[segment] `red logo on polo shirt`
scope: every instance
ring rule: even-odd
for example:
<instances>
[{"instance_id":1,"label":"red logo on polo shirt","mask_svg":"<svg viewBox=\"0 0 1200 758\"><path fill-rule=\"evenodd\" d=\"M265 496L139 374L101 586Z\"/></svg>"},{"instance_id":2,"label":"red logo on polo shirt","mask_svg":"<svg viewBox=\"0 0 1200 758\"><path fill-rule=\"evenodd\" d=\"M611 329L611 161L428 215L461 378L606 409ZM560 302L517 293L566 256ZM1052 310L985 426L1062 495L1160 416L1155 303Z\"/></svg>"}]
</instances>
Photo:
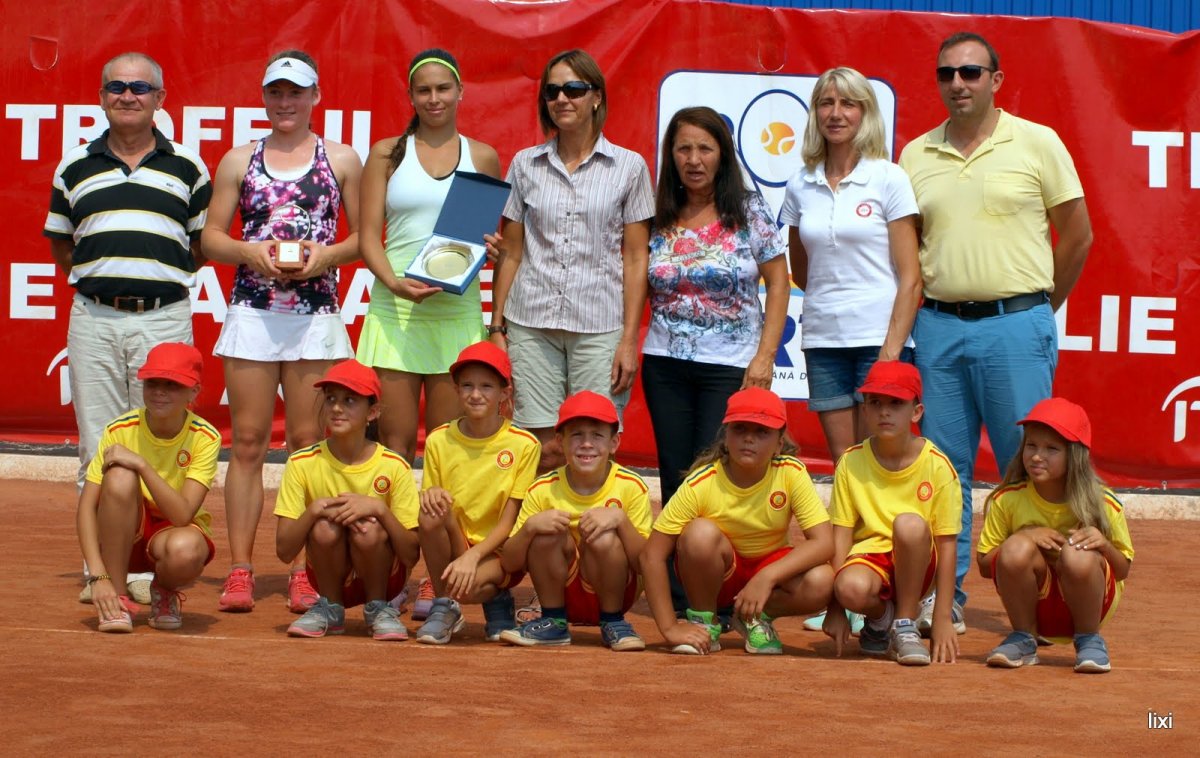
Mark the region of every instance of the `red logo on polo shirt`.
<instances>
[{"instance_id":1,"label":"red logo on polo shirt","mask_svg":"<svg viewBox=\"0 0 1200 758\"><path fill-rule=\"evenodd\" d=\"M856 207L856 213L859 217L866 218L872 215L873 209L869 203L863 202Z\"/></svg>"},{"instance_id":2,"label":"red logo on polo shirt","mask_svg":"<svg viewBox=\"0 0 1200 758\"><path fill-rule=\"evenodd\" d=\"M177 464L180 468L186 468L190 465L191 455L188 450L180 450L177 454L176 460Z\"/></svg>"},{"instance_id":3,"label":"red logo on polo shirt","mask_svg":"<svg viewBox=\"0 0 1200 758\"><path fill-rule=\"evenodd\" d=\"M931 483L927 481L923 481L917 488L917 496L920 501L924 502L929 500L933 494L933 489Z\"/></svg>"},{"instance_id":4,"label":"red logo on polo shirt","mask_svg":"<svg viewBox=\"0 0 1200 758\"><path fill-rule=\"evenodd\" d=\"M509 450L504 450L499 452L496 458L496 464L501 469L508 469L514 464L514 454Z\"/></svg>"},{"instance_id":5,"label":"red logo on polo shirt","mask_svg":"<svg viewBox=\"0 0 1200 758\"><path fill-rule=\"evenodd\" d=\"M373 482L373 488L376 493L380 495L386 494L390 491L392 484L390 478L384 475L379 475Z\"/></svg>"},{"instance_id":6,"label":"red logo on polo shirt","mask_svg":"<svg viewBox=\"0 0 1200 758\"><path fill-rule=\"evenodd\" d=\"M781 510L787 505L787 495L782 491L773 491L769 498L769 503L772 509L777 510Z\"/></svg>"},{"instance_id":7,"label":"red logo on polo shirt","mask_svg":"<svg viewBox=\"0 0 1200 758\"><path fill-rule=\"evenodd\" d=\"M611 498L605 502L604 507L609 508L622 508L622 501L616 498Z\"/></svg>"}]
</instances>

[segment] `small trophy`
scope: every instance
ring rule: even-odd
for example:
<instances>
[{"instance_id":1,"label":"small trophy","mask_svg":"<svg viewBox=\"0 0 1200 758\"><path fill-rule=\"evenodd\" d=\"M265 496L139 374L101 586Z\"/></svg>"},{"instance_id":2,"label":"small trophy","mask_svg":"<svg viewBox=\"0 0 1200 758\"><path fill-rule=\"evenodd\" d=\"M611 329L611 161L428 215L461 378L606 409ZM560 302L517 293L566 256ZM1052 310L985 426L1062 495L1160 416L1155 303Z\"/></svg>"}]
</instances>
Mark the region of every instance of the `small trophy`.
<instances>
[{"instance_id":1,"label":"small trophy","mask_svg":"<svg viewBox=\"0 0 1200 758\"><path fill-rule=\"evenodd\" d=\"M302 269L306 263L301 240L307 239L312 229L310 213L292 202L274 208L268 220L268 227L271 237L276 241L275 250L275 264L278 269L285 271L293 271Z\"/></svg>"}]
</instances>

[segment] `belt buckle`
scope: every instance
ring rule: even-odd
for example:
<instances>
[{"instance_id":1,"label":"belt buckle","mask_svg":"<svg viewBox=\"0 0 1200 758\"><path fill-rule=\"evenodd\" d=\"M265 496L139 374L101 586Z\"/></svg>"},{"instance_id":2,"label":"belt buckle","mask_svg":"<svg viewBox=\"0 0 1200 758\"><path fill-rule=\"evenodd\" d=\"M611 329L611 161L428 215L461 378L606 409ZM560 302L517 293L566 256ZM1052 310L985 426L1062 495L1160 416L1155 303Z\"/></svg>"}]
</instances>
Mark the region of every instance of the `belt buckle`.
<instances>
[{"instance_id":1,"label":"belt buckle","mask_svg":"<svg viewBox=\"0 0 1200 758\"><path fill-rule=\"evenodd\" d=\"M985 306L990 304L976 301L960 301L955 304L955 312L958 318L965 320L978 320L992 314L983 312L986 310Z\"/></svg>"},{"instance_id":2,"label":"belt buckle","mask_svg":"<svg viewBox=\"0 0 1200 758\"><path fill-rule=\"evenodd\" d=\"M145 313L145 307L146 299L142 297L130 296L118 296L114 298L114 307L118 310L124 310L135 313ZM122 301L129 301L131 306L137 307L121 308Z\"/></svg>"}]
</instances>

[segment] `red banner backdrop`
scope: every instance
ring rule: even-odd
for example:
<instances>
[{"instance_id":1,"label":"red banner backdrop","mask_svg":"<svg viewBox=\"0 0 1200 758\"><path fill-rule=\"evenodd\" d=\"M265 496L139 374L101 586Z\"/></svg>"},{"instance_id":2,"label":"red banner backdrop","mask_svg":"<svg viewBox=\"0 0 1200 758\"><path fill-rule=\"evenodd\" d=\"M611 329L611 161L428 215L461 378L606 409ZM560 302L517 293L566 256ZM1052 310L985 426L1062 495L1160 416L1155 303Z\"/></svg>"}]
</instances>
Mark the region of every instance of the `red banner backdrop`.
<instances>
[{"instance_id":1,"label":"red banner backdrop","mask_svg":"<svg viewBox=\"0 0 1200 758\"><path fill-rule=\"evenodd\" d=\"M599 60L609 81L609 139L643 153L655 173L658 130L679 102L713 104L734 123L748 174L778 210L781 163L762 151L794 161L799 147L774 138L800 132L813 76L836 64L857 67L890 99L889 134L894 151L945 118L932 75L938 41L961 28L982 32L998 48L1007 77L997 103L1011 112L1056 128L1073 155L1085 187L1097 239L1080 283L1059 315L1061 357L1055 390L1089 409L1096 431L1095 455L1102 473L1114 484L1178 488L1200 483L1200 128L1200 33L1181 36L1082 21L883 12L782 10L690 0L578 0L568 3L440 0L327 3L235 0L218 4L171 1L83 4L51 0L6 6L0 74L5 103L0 129L0 198L9 230L0 257L0 325L11 361L0 382L0 438L47 442L73 439L74 423L66 377L65 337L71 289L52 263L41 232L53 169L66 148L97 136L105 124L96 100L101 65L126 49L148 52L163 64L168 94L159 124L172 138L198 148L211 169L227 149L263 134L259 78L268 55L287 46L308 49L320 63L323 98L314 123L318 132L366 151L371 142L399 132L411 115L405 91L405 66L415 52L430 46L447 47L460 59L466 87L459 123L463 132L497 147L505 166L518 149L541 141L536 118L536 81L547 57L568 47L584 47ZM219 331L232 271L208 265L193 292L196 344L208 355ZM630 407L621 455L632 464L654 465L653 439L639 391ZM796 328L800 292L780 355L776 387L792 398L805 396ZM829 470L816 417L800 401L790 403L791 429L817 470ZM355 338L366 306L371 276L359 266L341 271L346 319ZM208 360L198 411L228 431L220 361ZM768 108L766 95L784 97Z\"/></svg>"}]
</instances>

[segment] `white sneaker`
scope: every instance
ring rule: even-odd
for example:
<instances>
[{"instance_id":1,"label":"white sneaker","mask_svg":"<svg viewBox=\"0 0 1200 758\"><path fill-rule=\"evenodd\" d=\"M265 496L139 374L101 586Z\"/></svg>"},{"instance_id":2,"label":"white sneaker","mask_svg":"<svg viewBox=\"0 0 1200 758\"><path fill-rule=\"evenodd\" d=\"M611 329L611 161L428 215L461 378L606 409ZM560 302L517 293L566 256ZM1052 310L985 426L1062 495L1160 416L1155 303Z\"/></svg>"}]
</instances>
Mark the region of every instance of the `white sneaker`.
<instances>
[{"instance_id":1,"label":"white sneaker","mask_svg":"<svg viewBox=\"0 0 1200 758\"><path fill-rule=\"evenodd\" d=\"M917 619L917 629L922 637L929 637L932 626L932 616L936 598L936 590L921 601L921 607ZM963 608L956 600L952 605L951 617L956 634L961 635L965 634L966 627Z\"/></svg>"}]
</instances>

